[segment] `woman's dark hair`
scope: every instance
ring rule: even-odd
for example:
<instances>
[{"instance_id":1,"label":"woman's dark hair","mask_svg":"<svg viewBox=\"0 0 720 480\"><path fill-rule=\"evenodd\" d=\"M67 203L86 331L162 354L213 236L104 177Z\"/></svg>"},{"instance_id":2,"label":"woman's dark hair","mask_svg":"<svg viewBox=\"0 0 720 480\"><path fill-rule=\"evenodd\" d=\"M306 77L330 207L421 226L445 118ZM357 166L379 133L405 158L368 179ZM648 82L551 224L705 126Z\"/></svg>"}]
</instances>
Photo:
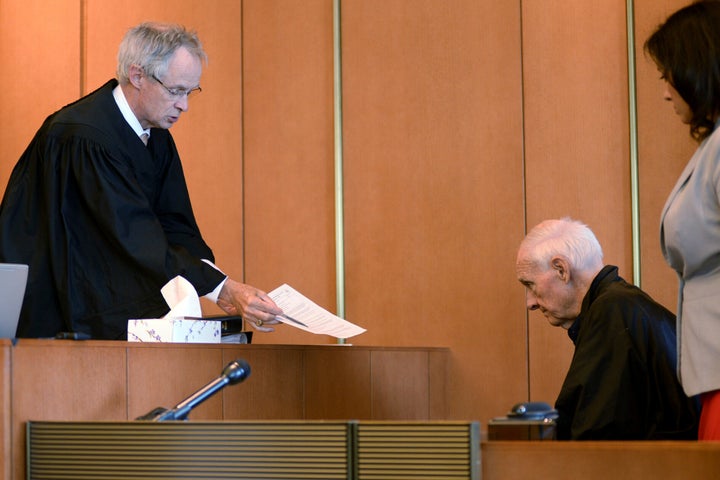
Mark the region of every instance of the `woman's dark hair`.
<instances>
[{"instance_id":1,"label":"woman's dark hair","mask_svg":"<svg viewBox=\"0 0 720 480\"><path fill-rule=\"evenodd\" d=\"M665 78L669 82L688 105L692 113L690 124L690 135L699 142L708 137L714 129L714 120L720 112L720 0L705 0L696 2L679 10L670 16L645 42L644 50L654 61Z\"/></svg>"}]
</instances>

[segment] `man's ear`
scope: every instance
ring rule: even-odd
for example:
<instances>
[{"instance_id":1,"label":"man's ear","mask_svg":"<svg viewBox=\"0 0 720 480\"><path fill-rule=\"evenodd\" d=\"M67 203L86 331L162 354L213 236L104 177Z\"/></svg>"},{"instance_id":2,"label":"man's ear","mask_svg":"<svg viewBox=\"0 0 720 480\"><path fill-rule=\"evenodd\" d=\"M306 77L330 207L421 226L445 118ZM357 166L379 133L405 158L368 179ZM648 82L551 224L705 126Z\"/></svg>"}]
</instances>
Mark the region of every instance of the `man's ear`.
<instances>
[{"instance_id":1,"label":"man's ear","mask_svg":"<svg viewBox=\"0 0 720 480\"><path fill-rule=\"evenodd\" d=\"M128 70L128 78L130 83L139 90L143 80L144 82L145 74L144 70L140 65L132 64Z\"/></svg>"},{"instance_id":2,"label":"man's ear","mask_svg":"<svg viewBox=\"0 0 720 480\"><path fill-rule=\"evenodd\" d=\"M559 256L555 256L550 260L551 267L560 278L563 282L568 283L570 280L570 267L569 263L565 257Z\"/></svg>"}]
</instances>

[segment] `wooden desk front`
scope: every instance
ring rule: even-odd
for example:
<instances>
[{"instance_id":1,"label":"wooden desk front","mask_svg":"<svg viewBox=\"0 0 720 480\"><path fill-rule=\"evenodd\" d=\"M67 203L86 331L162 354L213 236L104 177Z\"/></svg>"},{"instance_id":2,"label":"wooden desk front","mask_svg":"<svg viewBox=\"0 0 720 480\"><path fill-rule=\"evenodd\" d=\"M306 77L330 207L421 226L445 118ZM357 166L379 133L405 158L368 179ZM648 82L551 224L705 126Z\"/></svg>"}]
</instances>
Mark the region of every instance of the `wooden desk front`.
<instances>
[{"instance_id":1,"label":"wooden desk front","mask_svg":"<svg viewBox=\"0 0 720 480\"><path fill-rule=\"evenodd\" d=\"M720 442L674 441L577 441L573 442L557 441L491 441L481 443L482 480L513 480L536 479L569 480L642 480L646 479L667 480L714 480L720 477Z\"/></svg>"},{"instance_id":2,"label":"wooden desk front","mask_svg":"<svg viewBox=\"0 0 720 480\"><path fill-rule=\"evenodd\" d=\"M20 339L14 346L8 339L0 341L2 367L0 377L2 411L0 422L3 457L0 479L25 479L25 423L29 420L109 421L132 420L159 406L171 408L218 377L225 365L239 357L250 363L251 375L243 383L225 388L190 413L189 420L316 420L347 419L370 420L442 420L445 416L445 393L447 348L402 348L331 345L302 346L292 345L156 344L124 342Z\"/></svg>"}]
</instances>

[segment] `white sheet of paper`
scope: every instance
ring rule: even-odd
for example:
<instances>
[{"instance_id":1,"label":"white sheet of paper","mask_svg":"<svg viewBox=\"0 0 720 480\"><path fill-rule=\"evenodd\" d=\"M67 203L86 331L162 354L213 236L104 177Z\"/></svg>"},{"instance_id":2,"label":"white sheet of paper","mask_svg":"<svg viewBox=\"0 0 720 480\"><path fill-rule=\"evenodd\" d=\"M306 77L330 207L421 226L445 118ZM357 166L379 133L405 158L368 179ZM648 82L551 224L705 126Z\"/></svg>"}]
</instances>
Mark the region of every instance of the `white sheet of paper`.
<instances>
[{"instance_id":1,"label":"white sheet of paper","mask_svg":"<svg viewBox=\"0 0 720 480\"><path fill-rule=\"evenodd\" d=\"M287 284L284 284L269 293L274 302L281 308L286 315L304 323L307 327L303 326L279 316L277 319L288 325L316 334L324 334L339 338L349 338L362 333L366 330L331 313L314 303Z\"/></svg>"}]
</instances>

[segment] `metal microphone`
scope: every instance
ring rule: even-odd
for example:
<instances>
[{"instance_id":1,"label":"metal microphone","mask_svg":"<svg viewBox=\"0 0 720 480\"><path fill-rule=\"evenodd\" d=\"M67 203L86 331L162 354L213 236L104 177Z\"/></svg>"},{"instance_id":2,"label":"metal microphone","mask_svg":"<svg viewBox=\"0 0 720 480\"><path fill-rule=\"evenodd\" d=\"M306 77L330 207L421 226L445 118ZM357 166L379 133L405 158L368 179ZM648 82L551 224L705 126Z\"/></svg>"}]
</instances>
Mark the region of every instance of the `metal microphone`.
<instances>
[{"instance_id":1,"label":"metal microphone","mask_svg":"<svg viewBox=\"0 0 720 480\"><path fill-rule=\"evenodd\" d=\"M227 385L235 385L245 380L250 374L250 366L245 360L239 359L228 364L222 371L221 376L211 382L171 409L157 408L145 415L136 419L139 420L150 420L154 421L179 420L186 420L188 415L192 409L209 398Z\"/></svg>"}]
</instances>

